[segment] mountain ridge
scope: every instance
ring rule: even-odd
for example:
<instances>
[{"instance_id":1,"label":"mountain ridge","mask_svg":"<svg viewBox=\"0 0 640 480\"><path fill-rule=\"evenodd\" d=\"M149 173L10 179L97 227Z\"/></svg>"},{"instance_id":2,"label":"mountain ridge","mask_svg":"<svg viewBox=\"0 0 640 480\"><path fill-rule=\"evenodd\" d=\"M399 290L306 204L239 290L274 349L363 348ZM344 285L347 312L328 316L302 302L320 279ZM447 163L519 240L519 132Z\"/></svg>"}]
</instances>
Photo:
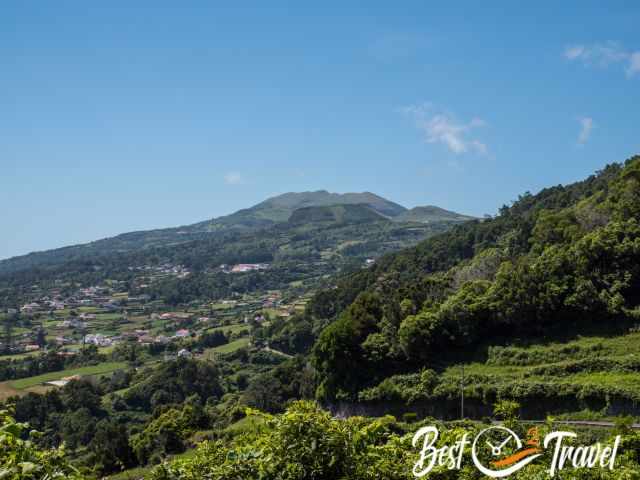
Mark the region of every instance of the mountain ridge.
<instances>
[{"instance_id":1,"label":"mountain ridge","mask_svg":"<svg viewBox=\"0 0 640 480\"><path fill-rule=\"evenodd\" d=\"M248 233L288 222L293 213L300 208L317 207L327 207L339 205L364 205L377 215L366 215L372 220L378 216L404 222L401 217L411 211L403 206L370 192L333 193L326 190L300 192L289 192L268 198L251 207L226 215L187 225L157 229L127 232L86 243L39 251L0 260L0 275L34 267L57 265L66 261L105 255L131 252L156 247L182 244L186 242L207 238L212 235L231 232ZM363 218L363 212L360 212L359 217ZM453 213L461 217L472 218ZM299 215L296 220L303 218Z\"/></svg>"},{"instance_id":2,"label":"mountain ridge","mask_svg":"<svg viewBox=\"0 0 640 480\"><path fill-rule=\"evenodd\" d=\"M364 223L374 221L390 222L389 219L373 209L368 204L336 204L338 205L316 206L302 207L295 210L288 219L288 223L293 224L316 223Z\"/></svg>"},{"instance_id":3,"label":"mountain ridge","mask_svg":"<svg viewBox=\"0 0 640 480\"><path fill-rule=\"evenodd\" d=\"M476 219L475 217L461 214L432 205L425 206L417 206L403 212L394 218L394 221L402 221L423 223L427 223L437 221L464 221Z\"/></svg>"},{"instance_id":4,"label":"mountain ridge","mask_svg":"<svg viewBox=\"0 0 640 480\"><path fill-rule=\"evenodd\" d=\"M204 228L210 231L215 230L221 225L240 225L250 227L256 224L263 226L267 224L286 222L294 211L299 208L319 206L326 206L356 204L365 204L382 215L389 217L395 217L407 211L405 207L370 192L355 193L351 192L341 194L330 192L326 190L317 191L289 192L271 197L249 208L239 210L231 214L197 223L189 227Z\"/></svg>"}]
</instances>

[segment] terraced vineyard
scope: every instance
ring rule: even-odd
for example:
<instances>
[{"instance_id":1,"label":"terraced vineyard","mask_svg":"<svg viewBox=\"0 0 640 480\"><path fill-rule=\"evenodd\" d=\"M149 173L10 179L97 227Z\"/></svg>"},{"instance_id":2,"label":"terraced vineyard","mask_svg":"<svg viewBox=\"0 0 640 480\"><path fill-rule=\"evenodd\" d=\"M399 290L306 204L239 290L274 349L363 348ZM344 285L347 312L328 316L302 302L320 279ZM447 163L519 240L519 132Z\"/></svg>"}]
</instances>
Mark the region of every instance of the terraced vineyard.
<instances>
[{"instance_id":1,"label":"terraced vineyard","mask_svg":"<svg viewBox=\"0 0 640 480\"><path fill-rule=\"evenodd\" d=\"M425 404L442 406L441 410L429 410L430 414L440 413L451 418L458 414L463 385L467 414L478 418L491 412L482 406L500 398L514 398L523 405L523 412L528 419L544 419L547 413L556 413L571 419L604 419L624 412L629 405L635 405L640 399L640 333L634 332L624 335L608 337L596 336L582 337L563 343L557 342L527 346L489 346L483 361L464 362L438 368L438 364L417 374L397 375L386 379L375 387L361 391L359 397L374 410L379 401L398 401L409 411L424 411Z\"/></svg>"}]
</instances>

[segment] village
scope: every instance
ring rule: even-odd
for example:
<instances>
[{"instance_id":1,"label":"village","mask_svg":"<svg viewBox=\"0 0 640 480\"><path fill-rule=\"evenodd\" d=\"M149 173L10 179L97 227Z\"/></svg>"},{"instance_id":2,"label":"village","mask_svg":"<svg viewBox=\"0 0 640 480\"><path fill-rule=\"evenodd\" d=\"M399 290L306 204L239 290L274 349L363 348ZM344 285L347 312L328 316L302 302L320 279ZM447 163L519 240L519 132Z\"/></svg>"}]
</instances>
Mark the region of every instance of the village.
<instances>
[{"instance_id":1,"label":"village","mask_svg":"<svg viewBox=\"0 0 640 480\"><path fill-rule=\"evenodd\" d=\"M88 345L95 345L100 352L108 353L121 343L153 347L155 351L162 351L167 359L179 356L207 355L202 349L195 351L191 348L202 335L217 331L224 332L228 342L239 347L248 345L250 327L264 324L276 318L285 319L304 308L305 298L284 302L281 291L271 291L240 295L236 294L229 298L191 304L188 308L176 309L160 300L154 300L146 293L131 294L124 282L112 280L102 284L75 288L71 285L59 282L49 289L33 285L31 300L18 308L8 309L0 315L6 328L0 338L0 361L54 350L61 356L72 356ZM185 278L190 272L182 266L166 264L154 267L137 267L140 274L133 283L136 292L143 291L151 283L167 277ZM220 270L230 274L269 268L266 264L221 265Z\"/></svg>"}]
</instances>

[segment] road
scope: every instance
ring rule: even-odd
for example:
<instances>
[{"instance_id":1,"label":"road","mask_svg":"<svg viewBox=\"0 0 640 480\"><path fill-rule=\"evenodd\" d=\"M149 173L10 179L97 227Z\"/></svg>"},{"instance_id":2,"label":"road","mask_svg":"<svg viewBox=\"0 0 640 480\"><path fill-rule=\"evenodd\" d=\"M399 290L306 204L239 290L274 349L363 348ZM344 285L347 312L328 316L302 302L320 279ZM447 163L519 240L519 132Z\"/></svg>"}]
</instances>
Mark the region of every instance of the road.
<instances>
[{"instance_id":1,"label":"road","mask_svg":"<svg viewBox=\"0 0 640 480\"><path fill-rule=\"evenodd\" d=\"M552 424L557 425L580 426L594 427L607 428L612 428L615 426L614 422L604 421L594 421L572 420L554 420ZM544 424L548 422L545 420L529 420L523 419L518 421L522 423L533 424ZM640 430L640 423L634 423L629 427L635 430ZM504 422L494 421L493 424L501 424Z\"/></svg>"}]
</instances>

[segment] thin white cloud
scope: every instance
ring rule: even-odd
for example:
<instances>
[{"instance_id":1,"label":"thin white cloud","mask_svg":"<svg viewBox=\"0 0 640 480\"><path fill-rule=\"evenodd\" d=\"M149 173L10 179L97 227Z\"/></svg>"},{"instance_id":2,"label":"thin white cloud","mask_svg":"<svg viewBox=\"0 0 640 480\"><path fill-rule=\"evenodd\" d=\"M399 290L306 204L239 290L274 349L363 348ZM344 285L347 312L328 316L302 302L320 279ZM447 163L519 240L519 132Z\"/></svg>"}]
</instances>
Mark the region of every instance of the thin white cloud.
<instances>
[{"instance_id":1,"label":"thin white cloud","mask_svg":"<svg viewBox=\"0 0 640 480\"><path fill-rule=\"evenodd\" d=\"M628 53L623 50L620 45L614 42L606 42L608 43L589 45L574 45L565 47L564 56L570 60L581 60L584 64L605 67L611 64L623 61L628 57Z\"/></svg>"},{"instance_id":2,"label":"thin white cloud","mask_svg":"<svg viewBox=\"0 0 640 480\"><path fill-rule=\"evenodd\" d=\"M593 119L590 117L580 117L578 120L580 124L581 128L578 137L578 144L583 145L588 141L591 135L594 125Z\"/></svg>"},{"instance_id":3,"label":"thin white cloud","mask_svg":"<svg viewBox=\"0 0 640 480\"><path fill-rule=\"evenodd\" d=\"M486 144L477 138L472 137L472 130L486 126L486 122L478 117L466 123L458 121L452 114L436 110L430 102L420 105L411 105L400 109L404 114L409 115L413 118L419 130L423 133L426 143L441 144L454 154L473 152L483 155L488 154L488 148Z\"/></svg>"},{"instance_id":4,"label":"thin white cloud","mask_svg":"<svg viewBox=\"0 0 640 480\"><path fill-rule=\"evenodd\" d=\"M567 59L572 60L579 58L583 55L585 46L580 45L577 45L573 46L567 46L565 49L564 54Z\"/></svg>"},{"instance_id":5,"label":"thin white cloud","mask_svg":"<svg viewBox=\"0 0 640 480\"><path fill-rule=\"evenodd\" d=\"M226 184L231 185L238 185L244 183L244 180L241 174L237 172L230 172L224 175L224 180Z\"/></svg>"},{"instance_id":6,"label":"thin white cloud","mask_svg":"<svg viewBox=\"0 0 640 480\"><path fill-rule=\"evenodd\" d=\"M625 63L627 64L626 73L630 77L640 72L640 51L628 51L619 44L615 42L607 42L591 45L577 44L566 46L563 53L564 57L570 61L578 61L582 63L586 66L593 66L605 68L611 65Z\"/></svg>"},{"instance_id":7,"label":"thin white cloud","mask_svg":"<svg viewBox=\"0 0 640 480\"><path fill-rule=\"evenodd\" d=\"M629 58L629 64L626 71L627 75L630 77L636 74L640 73L640 50L631 54Z\"/></svg>"}]
</instances>

